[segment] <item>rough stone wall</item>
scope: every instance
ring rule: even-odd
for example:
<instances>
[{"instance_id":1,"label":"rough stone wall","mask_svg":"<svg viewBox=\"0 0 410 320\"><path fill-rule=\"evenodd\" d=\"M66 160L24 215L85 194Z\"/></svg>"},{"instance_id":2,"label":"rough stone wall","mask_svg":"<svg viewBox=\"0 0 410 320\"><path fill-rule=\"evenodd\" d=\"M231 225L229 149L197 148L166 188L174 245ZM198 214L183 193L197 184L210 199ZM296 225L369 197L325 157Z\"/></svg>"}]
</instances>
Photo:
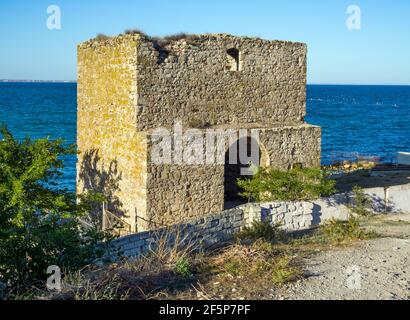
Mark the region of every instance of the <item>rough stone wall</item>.
<instances>
[{"instance_id":1,"label":"rough stone wall","mask_svg":"<svg viewBox=\"0 0 410 320\"><path fill-rule=\"evenodd\" d=\"M224 165L156 165L149 160L151 148L151 131L159 127L171 127L175 121L182 121L184 128L217 125L227 128L261 128L261 144L267 165L288 170L297 162L307 166L320 166L320 128L309 126L303 123L306 101L306 45L281 41L270 41L222 35L195 36L166 44L137 35L124 35L106 40L91 40L78 46L78 145L80 153L78 157L78 193L87 190L102 191L109 199L108 210L125 215L133 230L146 230L153 227L171 224L210 213L221 211L224 207ZM238 71L227 71L227 64L235 63L226 53L231 48L239 49Z\"/></svg>"},{"instance_id":2,"label":"rough stone wall","mask_svg":"<svg viewBox=\"0 0 410 320\"><path fill-rule=\"evenodd\" d=\"M176 241L179 248L186 244L193 245L194 248L208 248L230 239L236 233L248 222L247 214L242 208L236 208L219 213L208 215L203 217L191 220L183 224L175 225L171 227L158 229L151 231L147 231L120 238L114 241L114 246L120 249L125 257L137 257L147 253L151 250L155 250L156 245L160 239L166 240L166 243L171 247L175 246Z\"/></svg>"},{"instance_id":3,"label":"rough stone wall","mask_svg":"<svg viewBox=\"0 0 410 320\"><path fill-rule=\"evenodd\" d=\"M150 164L148 169L147 188L147 212L148 224L142 227L145 230L155 227L174 224L194 218L203 216L210 213L219 212L224 209L224 165L197 166L181 165L156 165Z\"/></svg>"},{"instance_id":4,"label":"rough stone wall","mask_svg":"<svg viewBox=\"0 0 410 320\"><path fill-rule=\"evenodd\" d=\"M160 47L151 41L142 39L138 44L138 130L145 130L161 126L171 126L177 118L186 126L193 123L207 125L253 123L259 122L273 124L302 122L305 115L306 101L306 44L235 37L227 35L205 35L187 40L182 40ZM241 71L226 71L227 50L231 48L237 48L240 53Z\"/></svg>"},{"instance_id":5,"label":"rough stone wall","mask_svg":"<svg viewBox=\"0 0 410 320\"><path fill-rule=\"evenodd\" d=\"M253 221L268 221L273 224L279 224L284 231L288 232L303 231L321 223L321 221L317 222L314 212L314 203L306 202L273 202L262 204L252 204L246 205L214 214L209 214L202 217L189 220L185 223L181 224L176 224L171 227L148 231L120 238L114 242L114 246L120 250L124 256L131 257L137 257L150 251L155 250L157 242L162 238L172 248L177 240L181 248L184 244L188 244L199 249L206 249L231 239L233 235L237 233L245 227L251 226Z\"/></svg>"},{"instance_id":6,"label":"rough stone wall","mask_svg":"<svg viewBox=\"0 0 410 320\"><path fill-rule=\"evenodd\" d=\"M165 165L155 164L149 159L147 182L147 210L146 221L140 221L139 225L144 230L155 227L174 224L185 220L215 212L219 212L225 208L224 188L225 184L225 163L206 164L206 158L203 158L204 163L199 165L181 165L169 164ZM299 163L306 167L316 167L320 165L321 128L305 125L289 127L279 127L260 130L261 159L261 166L270 166L281 169L289 169L295 164ZM225 139L224 154L229 149L229 139ZM206 130L201 130L204 143L203 149L205 150ZM151 136L149 136L149 145L148 149L150 154L152 145Z\"/></svg>"},{"instance_id":7,"label":"rough stone wall","mask_svg":"<svg viewBox=\"0 0 410 320\"><path fill-rule=\"evenodd\" d=\"M79 151L77 169L77 191L80 193L86 190L90 190L103 192L108 198L108 210L127 217L126 221L135 228L136 211L145 213L146 207L146 161L147 157L146 134L136 131L136 71L137 67L136 58L137 43L127 38L117 38L104 41L88 42L78 46L78 109L77 142Z\"/></svg>"},{"instance_id":8,"label":"rough stone wall","mask_svg":"<svg viewBox=\"0 0 410 320\"><path fill-rule=\"evenodd\" d=\"M258 204L257 203L244 205L217 213L191 219L184 223L180 224L175 224L170 227L148 231L120 238L113 243L126 257L137 257L148 252L155 249L157 243L160 238L167 239L167 244L171 247L175 245L175 238L182 247L184 243L201 249L206 249L231 239L233 235L237 233L245 227L250 227L254 221L268 221L273 225L279 225L282 230L286 232L294 232L303 231L319 225L333 218L341 219L343 220L348 218L348 213L334 215L334 211L341 205L330 205L326 208L318 208L319 204L330 202L333 199L321 199L311 202L274 202Z\"/></svg>"},{"instance_id":9,"label":"rough stone wall","mask_svg":"<svg viewBox=\"0 0 410 320\"><path fill-rule=\"evenodd\" d=\"M296 164L300 163L304 167L319 167L321 162L321 129L320 127L303 124L298 126L289 126L266 129L261 130L260 139L269 156L269 166L285 170L290 169Z\"/></svg>"}]
</instances>

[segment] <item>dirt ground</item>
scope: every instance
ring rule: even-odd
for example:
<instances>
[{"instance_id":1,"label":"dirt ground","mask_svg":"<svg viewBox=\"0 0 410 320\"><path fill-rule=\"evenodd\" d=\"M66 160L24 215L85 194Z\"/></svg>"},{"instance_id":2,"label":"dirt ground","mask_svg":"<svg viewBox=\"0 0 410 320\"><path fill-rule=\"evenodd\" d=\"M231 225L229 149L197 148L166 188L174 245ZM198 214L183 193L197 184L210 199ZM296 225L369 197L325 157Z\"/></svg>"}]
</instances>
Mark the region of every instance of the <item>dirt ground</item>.
<instances>
[{"instance_id":1,"label":"dirt ground","mask_svg":"<svg viewBox=\"0 0 410 320\"><path fill-rule=\"evenodd\" d=\"M305 260L305 270L307 278L287 285L278 292L275 298L281 300L367 300L406 300L410 298L410 214L383 216L369 219L365 224L366 229L374 231L381 235L381 238L361 242L352 247L335 249L319 253Z\"/></svg>"}]
</instances>

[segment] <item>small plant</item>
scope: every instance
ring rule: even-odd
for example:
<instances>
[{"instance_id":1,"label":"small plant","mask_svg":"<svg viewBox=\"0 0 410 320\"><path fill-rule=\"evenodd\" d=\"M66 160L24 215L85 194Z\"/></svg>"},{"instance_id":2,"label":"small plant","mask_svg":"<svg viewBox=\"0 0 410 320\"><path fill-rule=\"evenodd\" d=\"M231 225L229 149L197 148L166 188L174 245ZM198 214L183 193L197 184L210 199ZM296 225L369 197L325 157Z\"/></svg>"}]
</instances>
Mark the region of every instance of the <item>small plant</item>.
<instances>
[{"instance_id":1,"label":"small plant","mask_svg":"<svg viewBox=\"0 0 410 320\"><path fill-rule=\"evenodd\" d=\"M297 167L288 171L284 171L273 169L261 169L249 180L238 180L238 185L245 191L240 195L256 202L267 201L300 201L313 200L323 196L328 196L336 192L335 187L335 181L328 179L325 171L317 168L301 168Z\"/></svg>"},{"instance_id":2,"label":"small plant","mask_svg":"<svg viewBox=\"0 0 410 320\"><path fill-rule=\"evenodd\" d=\"M100 34L102 33L98 34L97 35L95 38L95 40L100 41L106 40L110 39L110 37L104 34Z\"/></svg>"},{"instance_id":3,"label":"small plant","mask_svg":"<svg viewBox=\"0 0 410 320\"><path fill-rule=\"evenodd\" d=\"M360 227L360 223L358 218L351 216L347 222L343 221L339 221L334 219L329 221L323 227L322 225L322 230L327 239L331 242L336 244L340 244L351 241L356 240L363 240L368 238L370 236Z\"/></svg>"},{"instance_id":4,"label":"small plant","mask_svg":"<svg viewBox=\"0 0 410 320\"><path fill-rule=\"evenodd\" d=\"M232 275L233 276L239 276L241 273L243 269L243 263L240 261L236 260L227 261L224 267L225 271Z\"/></svg>"},{"instance_id":5,"label":"small plant","mask_svg":"<svg viewBox=\"0 0 410 320\"><path fill-rule=\"evenodd\" d=\"M279 258L278 258L273 267L272 268L272 280L276 285L280 285L293 281L299 277L300 277L301 273L301 271L297 268L293 266L292 265L292 258L288 256L283 256Z\"/></svg>"},{"instance_id":6,"label":"small plant","mask_svg":"<svg viewBox=\"0 0 410 320\"><path fill-rule=\"evenodd\" d=\"M189 44L194 46L195 42L198 38L198 36L184 33L178 33L178 34L166 36L164 37L146 37L148 38L152 41L153 41L154 45L158 47L159 49L164 50L164 48L170 45L174 42L176 42L180 40L184 40Z\"/></svg>"},{"instance_id":7,"label":"small plant","mask_svg":"<svg viewBox=\"0 0 410 320\"><path fill-rule=\"evenodd\" d=\"M145 37L147 37L147 36L144 32L139 29L127 29L123 32L128 35L133 35L137 34L141 35Z\"/></svg>"},{"instance_id":8,"label":"small plant","mask_svg":"<svg viewBox=\"0 0 410 320\"><path fill-rule=\"evenodd\" d=\"M186 261L196 253L199 251L200 245L191 240L183 228L177 227L168 227L158 234L155 240L155 246L151 248L150 252L146 258L153 261L157 261L158 264L162 264L172 266L176 265L182 261Z\"/></svg>"},{"instance_id":9,"label":"small plant","mask_svg":"<svg viewBox=\"0 0 410 320\"><path fill-rule=\"evenodd\" d=\"M172 42L175 42L181 40L186 40L187 42L192 44L198 37L199 36L185 33L181 32L183 33L179 33L171 35L166 36L161 39L164 43L168 44Z\"/></svg>"},{"instance_id":10,"label":"small plant","mask_svg":"<svg viewBox=\"0 0 410 320\"><path fill-rule=\"evenodd\" d=\"M192 273L192 266L190 261L186 258L182 258L178 260L175 265L175 269L174 269L176 273L184 277L189 277Z\"/></svg>"},{"instance_id":11,"label":"small plant","mask_svg":"<svg viewBox=\"0 0 410 320\"><path fill-rule=\"evenodd\" d=\"M171 41L176 41L189 38L193 36L192 35L182 32L179 33L170 35L164 37L163 39Z\"/></svg>"},{"instance_id":12,"label":"small plant","mask_svg":"<svg viewBox=\"0 0 410 320\"><path fill-rule=\"evenodd\" d=\"M269 221L253 221L250 227L245 227L242 231L237 234L237 239L242 239L259 240L261 239L269 242L273 242L279 240L283 235L282 231L279 229L280 225L276 224L272 225Z\"/></svg>"},{"instance_id":13,"label":"small plant","mask_svg":"<svg viewBox=\"0 0 410 320\"><path fill-rule=\"evenodd\" d=\"M371 205L371 201L370 197L366 195L361 187L357 186L356 185L353 189L354 199L354 204L351 208L352 212L360 216L368 216L372 213L370 209L369 209Z\"/></svg>"}]
</instances>

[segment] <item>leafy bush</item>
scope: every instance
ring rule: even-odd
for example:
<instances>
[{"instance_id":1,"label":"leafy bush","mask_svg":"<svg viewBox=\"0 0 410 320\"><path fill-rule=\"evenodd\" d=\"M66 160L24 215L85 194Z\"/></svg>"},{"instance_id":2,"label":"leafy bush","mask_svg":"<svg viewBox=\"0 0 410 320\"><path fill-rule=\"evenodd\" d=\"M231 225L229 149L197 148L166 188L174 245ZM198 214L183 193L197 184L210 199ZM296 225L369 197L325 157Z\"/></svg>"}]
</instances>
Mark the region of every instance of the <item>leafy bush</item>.
<instances>
[{"instance_id":1,"label":"leafy bush","mask_svg":"<svg viewBox=\"0 0 410 320\"><path fill-rule=\"evenodd\" d=\"M75 152L74 147L64 147L61 140L51 141L47 139L41 139L33 141L27 138L21 142L17 141L4 125L0 130L3 138L0 142L0 282L5 282L10 285L19 284L25 284L46 279L46 268L51 265L57 265L62 269L74 270L90 263L96 258L101 256L104 251L100 245L101 241L107 239L107 234L100 232L96 227L85 231L81 225L79 219L87 214L90 205L86 200L78 203L75 194L57 188L57 182L64 164L61 157Z\"/></svg>"},{"instance_id":2,"label":"leafy bush","mask_svg":"<svg viewBox=\"0 0 410 320\"><path fill-rule=\"evenodd\" d=\"M261 169L249 180L238 180L238 185L245 191L240 195L254 201L292 201L313 200L323 196L328 196L335 193L335 181L326 178L326 173L320 169L314 168L295 168L288 171L284 171L273 169Z\"/></svg>"},{"instance_id":3,"label":"leafy bush","mask_svg":"<svg viewBox=\"0 0 410 320\"><path fill-rule=\"evenodd\" d=\"M184 277L187 277L191 275L192 274L192 270L191 262L186 258L182 258L178 260L175 265L175 272L180 275Z\"/></svg>"}]
</instances>

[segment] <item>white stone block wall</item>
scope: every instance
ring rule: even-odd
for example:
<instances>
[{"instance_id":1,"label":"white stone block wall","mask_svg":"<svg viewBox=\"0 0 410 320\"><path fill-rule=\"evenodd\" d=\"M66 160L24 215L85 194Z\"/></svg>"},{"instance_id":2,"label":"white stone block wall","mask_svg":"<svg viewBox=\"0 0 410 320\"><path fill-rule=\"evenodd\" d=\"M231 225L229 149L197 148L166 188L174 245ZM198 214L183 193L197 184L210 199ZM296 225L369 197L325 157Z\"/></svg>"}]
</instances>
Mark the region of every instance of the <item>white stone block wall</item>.
<instances>
[{"instance_id":1,"label":"white stone block wall","mask_svg":"<svg viewBox=\"0 0 410 320\"><path fill-rule=\"evenodd\" d=\"M215 214L211 214L204 217L195 219L189 222L162 229L135 234L115 240L114 245L122 251L124 256L137 257L155 249L156 244L164 233L168 233L169 246L175 245L175 234L178 234L183 243L190 243L205 249L219 244L230 239L244 227L251 226L253 221L268 221L274 224L280 224L282 229L288 232L301 231L320 225L331 219L344 220L348 219L350 212L348 205L352 202L352 193L336 194L332 197L319 199L311 202L275 202L256 204L258 203L249 204ZM390 213L410 212L410 184L391 188L388 193ZM375 188L373 189L365 189L364 192L372 197L375 211L378 207L380 212L384 212L384 188Z\"/></svg>"},{"instance_id":2,"label":"white stone block wall","mask_svg":"<svg viewBox=\"0 0 410 320\"><path fill-rule=\"evenodd\" d=\"M290 231L297 231L307 229L312 227L313 221L312 210L313 212L313 204L308 202L274 202L270 203L260 204L262 211L262 216L273 224L279 224L283 230Z\"/></svg>"}]
</instances>

